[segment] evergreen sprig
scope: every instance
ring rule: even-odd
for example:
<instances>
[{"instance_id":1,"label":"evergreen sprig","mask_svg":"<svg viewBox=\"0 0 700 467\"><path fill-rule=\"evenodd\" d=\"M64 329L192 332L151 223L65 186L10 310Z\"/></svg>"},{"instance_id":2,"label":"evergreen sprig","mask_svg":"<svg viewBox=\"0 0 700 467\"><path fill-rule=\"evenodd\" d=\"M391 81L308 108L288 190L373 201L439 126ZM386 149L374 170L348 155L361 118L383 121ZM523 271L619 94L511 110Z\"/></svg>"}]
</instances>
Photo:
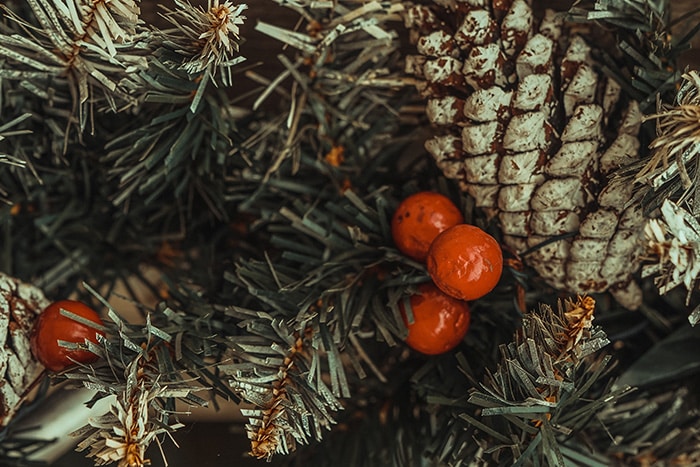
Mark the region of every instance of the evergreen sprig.
<instances>
[{"instance_id":1,"label":"evergreen sprig","mask_svg":"<svg viewBox=\"0 0 700 467\"><path fill-rule=\"evenodd\" d=\"M556 308L544 304L523 316L522 325L510 342L501 346L501 358L495 371L487 371L483 377L474 373L466 357L460 360L461 371L473 381L480 381L465 394L449 397L438 391L428 397L448 410L448 431L440 436L439 440L452 439L449 445L443 444L433 450L438 459L451 465L469 465L474 462L490 465L527 465L539 461L547 465L565 465L569 463L589 465L605 465L605 458L601 452L582 449L570 440L580 438L592 425L597 425L596 416L629 391L629 387L610 389L604 381L611 362L611 356L597 352L609 342L601 328L592 325L595 302L590 296L558 303Z\"/></svg>"},{"instance_id":2,"label":"evergreen sprig","mask_svg":"<svg viewBox=\"0 0 700 467\"><path fill-rule=\"evenodd\" d=\"M234 5L231 1L208 0L207 9L194 7L187 2L175 0L175 8L164 8L163 18L172 26L171 30L158 30L156 34L161 42L176 53L177 57L174 62L178 67L194 77L206 72L211 79L219 72L222 76L224 84L232 85L230 68L245 59L238 54L239 50L240 33L239 26L247 18L241 14L247 7L246 3Z\"/></svg>"},{"instance_id":3,"label":"evergreen sprig","mask_svg":"<svg viewBox=\"0 0 700 467\"><path fill-rule=\"evenodd\" d=\"M215 405L216 396L238 402L237 396L225 385L221 383L215 362L223 360L222 355L227 348L226 336L235 331L230 319L192 294L177 294L180 300L190 295L190 299L186 304L174 299L145 312L145 323L138 324L126 322L112 306L90 286L84 285L94 298L106 308L106 335L98 345L86 340L84 344L65 344L74 347L90 351L101 357L97 364L81 366L67 371L57 377L96 391L91 404L110 396L115 398L108 412L72 434L80 440L77 450L88 450L88 456L93 457L97 465L117 462L121 465L147 465L146 450L154 442L161 443L161 435L169 435L184 426L177 418L184 410L174 404L180 400L185 407ZM187 311L182 310L181 306L188 306Z\"/></svg>"},{"instance_id":4,"label":"evergreen sprig","mask_svg":"<svg viewBox=\"0 0 700 467\"><path fill-rule=\"evenodd\" d=\"M6 19L0 26L0 57L6 61L0 72L0 78L19 82L24 90L46 103L49 111L61 115L64 121L60 125L67 141L70 137L70 127L77 127L78 139L94 118L96 110L116 112L137 104L122 82L131 72L145 67L144 48L135 28L139 10L134 0L98 1L87 4L73 0L66 2L47 0L34 0L29 3L32 10L32 17L22 17L5 6ZM68 148L65 142L63 152Z\"/></svg>"},{"instance_id":5,"label":"evergreen sprig","mask_svg":"<svg viewBox=\"0 0 700 467\"><path fill-rule=\"evenodd\" d=\"M11 171L17 173L16 177L36 176L36 174L30 160L23 151L17 151L16 143L14 144L13 138L30 134L30 130L22 128L15 128L32 116L28 112L21 115L8 121L0 126L0 166L5 171ZM12 204L8 197L11 193L2 184L2 179L0 179L0 202L6 204ZM25 170L30 173L24 173Z\"/></svg>"},{"instance_id":6,"label":"evergreen sprig","mask_svg":"<svg viewBox=\"0 0 700 467\"><path fill-rule=\"evenodd\" d=\"M129 82L130 94L139 98L139 119L124 122L118 133L106 127L105 152L99 161L110 168L106 174L120 186L113 196L114 204L130 209L133 204L154 205L156 198L174 199L179 211L191 214L194 209L193 200L198 200L218 218L226 218L226 210L221 202L225 175L239 138L236 122L245 112L231 105L234 67L245 60L239 53L239 26L245 18L241 13L247 6L209 0L207 11L184 2L176 2L177 9L166 9L163 15L170 28L153 30L149 44L152 49L145 66L132 75ZM220 88L218 80L225 86Z\"/></svg>"},{"instance_id":7,"label":"evergreen sprig","mask_svg":"<svg viewBox=\"0 0 700 467\"><path fill-rule=\"evenodd\" d=\"M600 412L597 416L599 424L597 428L587 432L588 441L597 444L607 455L613 465L646 465L650 463L660 465L693 465L700 462L700 439L698 435L700 420L697 411L692 405L694 398L692 385L682 385L674 389L670 388L660 391L639 391L634 393L634 397L628 396L617 401Z\"/></svg>"},{"instance_id":8,"label":"evergreen sprig","mask_svg":"<svg viewBox=\"0 0 700 467\"><path fill-rule=\"evenodd\" d=\"M398 110L393 100L398 90L410 84L400 73L399 34L392 27L392 21L399 25L402 3L393 0L388 2L372 1L361 5L351 1L327 2L315 2L308 0L292 3L276 0L279 4L296 12L306 29L305 33L285 29L260 21L256 26L256 30L298 50L297 56L290 58L285 55L277 56L284 69L277 77L269 79L269 83L252 106L257 108L276 91L284 88L291 97L286 115L287 134L278 156L269 167L268 175L278 168L284 159L290 157L298 161L299 151L298 146L303 139L310 139L318 154L337 165L341 163L345 153L352 153L359 157L365 156L366 164L367 141L389 136L386 125L375 130L371 122L377 118L374 114L388 116L398 123Z\"/></svg>"},{"instance_id":9,"label":"evergreen sprig","mask_svg":"<svg viewBox=\"0 0 700 467\"><path fill-rule=\"evenodd\" d=\"M296 443L306 444L310 435L320 440L322 428L329 428L335 421L329 414L342 408L338 399L351 397L348 366L363 377L369 373L383 379L379 366L365 350L360 335L368 334L393 346L405 332L397 305L409 284L427 280L423 269L407 261L390 246L390 234L386 227L388 215L386 197L381 192L363 200L349 190L344 194L315 206L311 199L282 208L268 219L273 258L240 260L234 274L228 274L229 280L258 299L261 311L231 309L251 336L233 341L234 357L242 363L225 367L232 376L232 385L244 399L259 407L246 413L252 417L249 435L253 443L252 453L260 458L294 450ZM310 431L308 427L320 424Z\"/></svg>"},{"instance_id":10,"label":"evergreen sprig","mask_svg":"<svg viewBox=\"0 0 700 467\"><path fill-rule=\"evenodd\" d=\"M639 102L642 111L647 112L656 105L657 96L667 102L671 100L681 73L677 64L679 55L690 47L690 41L699 28L693 28L681 37L674 37L670 17L670 3L666 0L577 0L571 8L568 17L571 21L597 23L613 33L614 39L613 53L603 52L602 62L604 70L614 78L630 96Z\"/></svg>"}]
</instances>

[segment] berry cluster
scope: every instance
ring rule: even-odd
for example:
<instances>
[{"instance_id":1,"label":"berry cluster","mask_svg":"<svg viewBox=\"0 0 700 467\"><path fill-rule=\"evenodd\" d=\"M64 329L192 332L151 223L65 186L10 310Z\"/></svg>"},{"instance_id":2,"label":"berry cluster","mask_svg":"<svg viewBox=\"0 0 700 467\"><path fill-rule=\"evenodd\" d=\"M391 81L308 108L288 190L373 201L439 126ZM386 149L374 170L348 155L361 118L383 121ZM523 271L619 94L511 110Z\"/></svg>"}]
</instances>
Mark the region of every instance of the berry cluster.
<instances>
[{"instance_id":1,"label":"berry cluster","mask_svg":"<svg viewBox=\"0 0 700 467\"><path fill-rule=\"evenodd\" d=\"M470 312L467 301L475 300L489 293L497 284L502 273L503 258L500 246L494 238L476 226L466 224L460 211L449 198L439 193L424 191L410 196L403 200L393 215L391 226L392 236L396 246L406 256L426 264L433 283L422 284L410 300L413 319L409 319L405 307L400 305L408 331L407 344L416 350L431 355L443 353L459 344L469 328Z\"/></svg>"}]
</instances>

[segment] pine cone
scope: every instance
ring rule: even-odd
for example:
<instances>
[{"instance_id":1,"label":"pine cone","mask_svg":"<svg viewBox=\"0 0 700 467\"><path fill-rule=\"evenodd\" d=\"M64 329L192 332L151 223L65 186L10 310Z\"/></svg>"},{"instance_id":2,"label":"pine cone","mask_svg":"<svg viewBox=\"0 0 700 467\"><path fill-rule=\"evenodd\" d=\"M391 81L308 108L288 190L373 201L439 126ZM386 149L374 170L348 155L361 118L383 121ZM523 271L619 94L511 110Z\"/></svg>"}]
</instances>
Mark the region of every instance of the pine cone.
<instances>
[{"instance_id":1,"label":"pine cone","mask_svg":"<svg viewBox=\"0 0 700 467\"><path fill-rule=\"evenodd\" d=\"M0 273L0 428L7 425L17 411L28 391L36 380L40 377L44 367L33 357L30 346L30 332L38 315L49 303L40 289Z\"/></svg>"},{"instance_id":2,"label":"pine cone","mask_svg":"<svg viewBox=\"0 0 700 467\"><path fill-rule=\"evenodd\" d=\"M561 16L548 10L539 21L526 0L437 0L423 5L414 5L406 10L405 21L419 54L406 58L407 71L422 79L419 89L427 100L426 113L439 132L424 144L446 176L458 180L461 186L491 218L497 217L505 245L520 253L536 248L523 258L554 288L571 293L611 292L624 307L635 308L641 304L641 289L631 278L639 268L643 221L638 207L625 207L631 196L630 185L607 183L613 171L638 159L641 114L636 102L624 100L619 84L597 72L586 37L568 32Z\"/></svg>"}]
</instances>

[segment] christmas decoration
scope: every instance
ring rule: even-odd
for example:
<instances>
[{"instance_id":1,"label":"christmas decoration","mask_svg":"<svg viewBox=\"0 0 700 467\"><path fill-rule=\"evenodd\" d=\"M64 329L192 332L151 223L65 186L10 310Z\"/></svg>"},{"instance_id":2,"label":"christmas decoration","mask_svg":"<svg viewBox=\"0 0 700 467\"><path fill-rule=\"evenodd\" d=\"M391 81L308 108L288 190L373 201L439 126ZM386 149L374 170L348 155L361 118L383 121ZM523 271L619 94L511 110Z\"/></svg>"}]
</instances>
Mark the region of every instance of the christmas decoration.
<instances>
[{"instance_id":1,"label":"christmas decoration","mask_svg":"<svg viewBox=\"0 0 700 467\"><path fill-rule=\"evenodd\" d=\"M445 463L458 462L463 451L476 451L473 457L483 464L509 465L545 459L553 460L558 466L573 462L585 465L599 465L601 458L587 452L587 448L579 444L576 435L585 436L586 429L598 431L601 426L582 414L610 407L631 389L627 387L610 390L594 385L610 364L611 356L598 353L609 341L602 329L592 325L596 302L590 297L579 297L574 300L565 300L554 307L544 305L524 315L522 326L516 333L512 342L503 347L501 358L495 371L487 373L482 381L470 391L466 406L455 408L454 418L461 421L449 427L459 438L454 444L439 454ZM462 371L469 372L469 367L465 365ZM457 435L457 429L466 433ZM476 443L476 447L465 445Z\"/></svg>"},{"instance_id":2,"label":"christmas decoration","mask_svg":"<svg viewBox=\"0 0 700 467\"><path fill-rule=\"evenodd\" d=\"M325 466L696 465L700 459L698 393L696 247L698 231L695 128L698 56L689 46L699 28L695 2L658 0L498 0L301 0L136 2L132 0L5 0L0 7L0 272L0 314L8 323L0 352L0 465L21 466L43 463L137 466L174 463L220 465L233 463ZM468 302L447 296L435 283L453 280L455 250L442 261L418 260L404 252L391 229L396 208L413 193L445 194L461 217L431 241L431 248L453 229L481 228L479 236L458 235L459 241L476 240L487 231L494 256L476 256L503 264L465 291L482 295ZM99 359L51 372L31 356L29 333L39 312L51 301L70 297L101 313L103 337L71 343L54 338L59 350L87 350ZM420 313L433 292L468 314L468 330L428 326ZM196 437L209 426L213 435L192 455ZM436 337L435 329L447 330L451 347ZM203 417L224 420L231 430L207 423ZM85 319L64 310L72 325Z\"/></svg>"},{"instance_id":3,"label":"christmas decoration","mask_svg":"<svg viewBox=\"0 0 700 467\"><path fill-rule=\"evenodd\" d=\"M540 19L525 0L494 3L483 2L418 4L408 10L405 17L419 54L409 61L410 70L421 79L420 89L427 100L426 113L439 133L427 141L425 146L448 177L456 179L487 213L498 220L505 244L517 252L554 288L578 293L610 290L625 307L637 308L641 301L641 290L632 280L641 250L641 213L635 205L628 206L632 193L630 185L607 183L610 174L638 159L641 114L637 102L624 98L618 83L597 71L591 47L583 35L570 32L558 14L549 10Z\"/></svg>"},{"instance_id":4,"label":"christmas decoration","mask_svg":"<svg viewBox=\"0 0 700 467\"><path fill-rule=\"evenodd\" d=\"M460 224L446 230L436 237L429 249L427 260L427 268L435 284L445 293L460 300L474 300L487 294L496 286L501 276L503 265L503 256L500 245L494 238L478 227L467 224Z\"/></svg>"},{"instance_id":5,"label":"christmas decoration","mask_svg":"<svg viewBox=\"0 0 700 467\"><path fill-rule=\"evenodd\" d=\"M432 283L420 284L416 293L410 297L410 313L402 301L401 307L402 315L408 329L408 335L405 341L411 348L428 355L434 355L443 353L452 349L460 343L469 329L470 317L470 311L467 303L453 298L445 294Z\"/></svg>"},{"instance_id":6,"label":"christmas decoration","mask_svg":"<svg viewBox=\"0 0 700 467\"><path fill-rule=\"evenodd\" d=\"M397 247L401 252L414 259L424 262L427 256L430 245L436 236L446 229L464 221L462 214L449 198L439 193L431 192L420 192L410 196L403 200L393 215L391 223L392 236Z\"/></svg>"},{"instance_id":7,"label":"christmas decoration","mask_svg":"<svg viewBox=\"0 0 700 467\"><path fill-rule=\"evenodd\" d=\"M80 347L88 341L98 344L98 336L104 337L103 322L95 311L83 303L72 300L63 300L52 303L43 310L36 321L32 330L31 339L31 346L34 356L48 369L55 372L60 371L76 363L93 363L99 356Z\"/></svg>"}]
</instances>

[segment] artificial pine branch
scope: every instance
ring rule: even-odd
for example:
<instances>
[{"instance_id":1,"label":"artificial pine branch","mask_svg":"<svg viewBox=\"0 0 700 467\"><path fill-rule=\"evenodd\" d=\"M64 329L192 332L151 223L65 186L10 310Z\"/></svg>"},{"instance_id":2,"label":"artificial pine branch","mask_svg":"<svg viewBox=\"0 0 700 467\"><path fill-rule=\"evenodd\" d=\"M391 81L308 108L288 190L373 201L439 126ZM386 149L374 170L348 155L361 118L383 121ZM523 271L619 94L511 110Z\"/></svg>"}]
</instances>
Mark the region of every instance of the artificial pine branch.
<instances>
[{"instance_id":1,"label":"artificial pine branch","mask_svg":"<svg viewBox=\"0 0 700 467\"><path fill-rule=\"evenodd\" d=\"M580 22L595 22L614 33L614 53L605 52L603 60L605 71L612 75L629 95L640 103L640 108L645 112L654 107L658 96L667 101L671 98L681 74L677 64L678 56L688 47L697 27L680 38L673 37L670 16L671 6L667 0L621 0L617 1L585 0L577 0L571 8L568 16L570 20ZM616 55L623 59L616 61Z\"/></svg>"},{"instance_id":2,"label":"artificial pine branch","mask_svg":"<svg viewBox=\"0 0 700 467\"><path fill-rule=\"evenodd\" d=\"M113 395L117 396L110 411L73 434L81 440L77 450L89 449L88 456L94 458L97 466L118 461L120 466L141 466L150 463L145 457L146 448L154 442L160 443L159 435L170 434L183 426L177 419L182 410L176 407L175 401L180 400L186 406L206 406L218 396L237 401L236 395L218 381L218 373L212 372L227 346L226 336L234 332L229 320L199 299L188 302L189 312L184 312L178 307L163 304L146 315L146 322L142 325L126 323L111 306L90 287L85 286L108 309L107 336L99 346L87 343L78 347L94 352L103 359L91 366L79 366L58 376L98 392L92 402ZM206 398L196 395L204 391Z\"/></svg>"},{"instance_id":3,"label":"artificial pine branch","mask_svg":"<svg viewBox=\"0 0 700 467\"><path fill-rule=\"evenodd\" d=\"M583 450L570 440L579 437L596 422L596 415L630 390L626 387L613 390L606 388L603 382L611 361L610 355L597 355L598 351L608 343L605 333L593 324L595 301L590 297L560 302L556 308L541 304L539 308L524 315L521 327L515 334L512 342L501 346L501 359L495 371L486 373L477 387L470 389L467 396L456 396L451 400L437 392L428 397L448 410L452 418L462 422L452 423L451 436L461 441L451 443L450 448L433 449L441 461L458 465L478 462L490 465L526 465L537 460L544 461L551 465L562 465L566 462L582 462L587 465L603 465L604 459L599 452ZM461 370L475 380L479 379L467 363L468 359L461 359L460 364ZM476 441L475 445L468 444L471 437ZM457 433L466 429L466 434Z\"/></svg>"},{"instance_id":4,"label":"artificial pine branch","mask_svg":"<svg viewBox=\"0 0 700 467\"><path fill-rule=\"evenodd\" d=\"M249 423L246 427L251 444L251 455L260 459L265 458L269 460L274 454L287 454L295 449L297 443L307 444L310 436L320 441L323 429L329 429L334 422L331 413L343 408L322 380L320 363L322 359L318 343L312 346L312 329L293 331L285 326L284 322L270 319L269 315L233 307L230 313L249 318L241 322L249 332L250 336L237 338L232 345L234 359L242 363L226 365L220 370L232 376L231 384L234 390L242 395L243 399L254 404L257 409L242 409L243 415L249 417ZM329 356L330 368L337 367L340 363ZM335 380L342 370L336 369ZM269 344L274 335L275 340Z\"/></svg>"},{"instance_id":5,"label":"artificial pine branch","mask_svg":"<svg viewBox=\"0 0 700 467\"><path fill-rule=\"evenodd\" d=\"M241 13L247 6L210 0L207 11L185 2L176 2L178 9L166 10L162 17L173 27L154 30L150 45L153 49L147 67L133 77L132 94L138 95L141 103L140 118L133 123L125 122L125 127L105 144L106 152L99 161L111 168L108 175L120 185L113 199L114 203L127 209L138 208L139 204L154 204L158 198L175 199L179 210L192 214L192 199L201 199L207 208L219 218L227 217L222 201L223 177L237 146L238 130L236 123L246 112L233 106L227 91L232 94L233 68L245 60L239 54L239 26L246 19ZM219 79L227 88L218 88Z\"/></svg>"},{"instance_id":6,"label":"artificial pine branch","mask_svg":"<svg viewBox=\"0 0 700 467\"><path fill-rule=\"evenodd\" d=\"M88 457L94 458L96 465L104 465L116 462L121 467L142 467L151 463L145 456L146 450L154 440L159 442L157 437L185 426L179 423L167 425L151 420L152 405L157 407L159 400L173 394L173 389L162 385L157 381L148 380L154 375L149 375L153 370L143 356L136 356L125 369L127 377L127 385L118 395L108 414L91 421L89 426L72 435L86 438L76 447L79 452L89 448ZM180 392L186 393L187 389Z\"/></svg>"},{"instance_id":7,"label":"artificial pine branch","mask_svg":"<svg viewBox=\"0 0 700 467\"><path fill-rule=\"evenodd\" d=\"M228 157L236 137L234 123L240 115L222 89L215 88L214 77L227 74L242 58L236 55L241 8L212 2L211 8L220 15L215 18L189 4L170 17L188 27L165 30L148 30L131 15L116 16L123 30L130 30L136 63L120 54L127 41L121 33L117 56L108 59L124 66L110 65L104 69L138 105L138 111L93 114L94 134L84 135L83 144L65 131L65 123L73 118L65 111L73 106L70 96L53 93L53 99L38 99L21 89L32 84L26 79L2 79L1 90L7 138L0 142L0 149L14 165L0 172L0 188L8 194L3 201L12 205L0 212L5 233L3 268L21 277L36 280L39 286L53 290L58 284L68 290L85 278L102 290L135 275L136 264L152 263L163 241L181 240L198 225L208 230L212 217L224 218L228 215L223 196L225 167L234 157ZM11 4L18 14L6 13L2 31L21 32L17 22L18 15L32 19L32 10ZM203 69L193 76L181 69L184 63L199 63ZM11 74L19 69L7 58L0 72ZM42 42L40 33L32 34L25 40ZM94 46L84 46L80 53L96 53ZM72 25L60 22L70 36ZM61 84L62 76L45 78ZM91 31L82 42L98 37ZM99 108L96 97L89 101L92 107ZM196 114L188 109L196 102ZM95 18L105 16L101 9ZM215 37L205 36L213 30Z\"/></svg>"},{"instance_id":8,"label":"artificial pine branch","mask_svg":"<svg viewBox=\"0 0 700 467\"><path fill-rule=\"evenodd\" d=\"M632 396L626 397L603 409L597 416L599 425L587 431L588 441L600 447L608 456L612 465L626 466L671 465L696 465L700 460L700 442L698 435L700 420L696 409L692 407L694 386L682 385L676 389L670 388L660 391L635 392Z\"/></svg>"},{"instance_id":9,"label":"artificial pine branch","mask_svg":"<svg viewBox=\"0 0 700 467\"><path fill-rule=\"evenodd\" d=\"M145 66L145 59L134 30L139 8L133 0L103 1L85 3L75 0L70 0L66 3L48 0L29 1L33 18L24 18L3 6L8 18L0 28L0 56L8 63L0 69L0 77L21 83L22 87L39 99L49 103L63 105L68 112L64 115L65 140L63 152L67 150L70 128L77 123L78 133L82 133L93 118L95 108L101 111L106 108L114 112L136 104L121 82L132 72Z\"/></svg>"},{"instance_id":10,"label":"artificial pine branch","mask_svg":"<svg viewBox=\"0 0 700 467\"><path fill-rule=\"evenodd\" d=\"M268 227L274 233L270 240L271 244L285 250L273 261L241 261L234 276L228 278L258 298L268 312L233 309L234 314L251 317L241 322L254 337L234 341L234 355L244 363L225 367L224 372L232 372L232 384L244 399L254 403L259 409L250 411L253 448L253 454L259 457L291 451L296 447L291 441L306 444L308 436L321 437L321 428L329 428L333 421L329 414L342 408L337 399L351 396L344 360L350 359L354 368L362 368L362 350L348 351L354 341L349 336L363 329L377 328L376 337L395 342L393 336L401 334L402 325L398 321L398 300L411 276L410 268L392 267L384 272L378 272L388 267L387 261L398 260L397 253L386 254L382 246L380 223L376 213L368 205L362 213L351 201L341 198L342 203L335 206L329 202L315 214L308 212L304 219L288 208L282 208L280 217ZM402 275L395 280L403 284L382 291L383 284L375 275ZM365 220L361 227L324 230L341 220L346 224L352 218ZM291 235L298 237L297 245L284 239ZM298 202L294 210L309 208ZM306 423L318 425L310 433ZM268 354L282 356L275 358L262 358ZM381 241L375 246L364 242ZM311 420L304 420L307 413L311 415ZM370 368L377 367L365 359ZM260 365L270 366L264 372ZM331 387L326 387L325 374ZM252 374L251 363L256 363Z\"/></svg>"},{"instance_id":11,"label":"artificial pine branch","mask_svg":"<svg viewBox=\"0 0 700 467\"><path fill-rule=\"evenodd\" d=\"M20 177L33 176L37 176L30 159L26 157L26 154L20 151L16 152L16 146L13 142L12 138L18 136L30 134L30 130L19 128L20 129L12 128L19 125L32 116L28 112L21 115L8 121L0 126L0 167L3 167L3 171L18 173ZM9 192L2 184L2 180L0 178L0 203L11 204L11 202L8 198ZM26 170L32 173L25 173L24 170Z\"/></svg>"},{"instance_id":12,"label":"artificial pine branch","mask_svg":"<svg viewBox=\"0 0 700 467\"><path fill-rule=\"evenodd\" d=\"M292 96L286 120L288 131L278 156L269 167L266 178L277 169L285 158L291 157L298 161L299 151L298 146L303 138L311 138L310 145L316 145L319 157L327 157L331 160L342 161L342 154L351 153L361 158L367 150L361 147L370 138L380 137L369 122L375 118L374 113L386 116L388 112L396 112L391 102L397 90L411 83L398 72L398 33L392 29L391 22L400 20L397 13L402 10L402 3L394 1L381 3L374 1L361 5L351 1L315 4L308 0L291 4L280 0L276 0L280 5L292 9L300 15L299 21L306 26L306 32L291 31L263 22L258 22L257 30L298 50L299 54L292 60L283 55L277 56L285 69L281 74L273 79L253 104L253 108L260 106L276 90L282 87ZM283 84L290 78L292 85Z\"/></svg>"}]
</instances>

